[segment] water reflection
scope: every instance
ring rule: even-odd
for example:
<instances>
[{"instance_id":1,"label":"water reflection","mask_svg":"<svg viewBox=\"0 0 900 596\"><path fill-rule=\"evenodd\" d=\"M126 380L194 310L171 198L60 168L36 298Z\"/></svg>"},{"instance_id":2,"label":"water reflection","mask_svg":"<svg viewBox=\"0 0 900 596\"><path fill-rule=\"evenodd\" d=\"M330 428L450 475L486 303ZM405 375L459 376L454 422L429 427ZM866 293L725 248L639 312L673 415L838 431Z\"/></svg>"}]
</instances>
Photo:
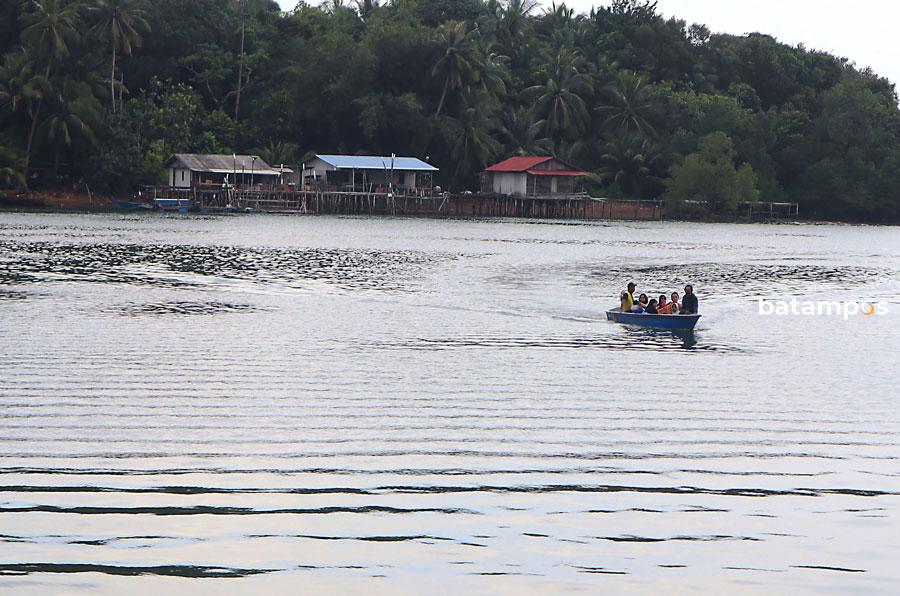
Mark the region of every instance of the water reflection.
<instances>
[{"instance_id":1,"label":"water reflection","mask_svg":"<svg viewBox=\"0 0 900 596\"><path fill-rule=\"evenodd\" d=\"M200 302L182 301L173 301L164 303L150 304L132 304L117 308L112 311L116 313L134 317L145 316L190 315L212 315L224 313L246 313L263 311L267 309L254 305L248 304L229 303L217 301Z\"/></svg>"},{"instance_id":2,"label":"water reflection","mask_svg":"<svg viewBox=\"0 0 900 596\"><path fill-rule=\"evenodd\" d=\"M735 348L728 348L711 344L703 345L698 345L697 333L693 330L675 330L657 329L624 325L627 334L636 344L659 345L665 345L669 346L679 344L680 349L689 350L695 349L713 351L732 351L737 352L742 350Z\"/></svg>"},{"instance_id":3,"label":"water reflection","mask_svg":"<svg viewBox=\"0 0 900 596\"><path fill-rule=\"evenodd\" d=\"M604 334L558 336L502 337L483 335L469 335L457 337L418 338L413 340L377 344L373 347L385 349L409 349L442 350L477 348L523 349L552 349L577 350L588 349L624 351L640 351L663 352L674 350L716 352L744 352L748 349L709 342L700 343L697 334L692 331L659 330L630 326L622 326L621 331Z\"/></svg>"},{"instance_id":4,"label":"water reflection","mask_svg":"<svg viewBox=\"0 0 900 596\"><path fill-rule=\"evenodd\" d=\"M61 244L46 242L7 242L0 242L0 251L8 252L8 258L0 261L0 284L12 285L56 281L108 284L148 285L163 288L200 288L216 280L241 280L290 286L310 281L323 282L341 290L374 290L382 292L401 292L410 290L419 276L435 264L456 258L452 255L417 251L379 251L325 249L251 248L228 246L148 245L128 244Z\"/></svg>"},{"instance_id":5,"label":"water reflection","mask_svg":"<svg viewBox=\"0 0 900 596\"><path fill-rule=\"evenodd\" d=\"M699 293L713 293L717 296L752 297L775 295L802 294L813 289L818 292L828 289L851 289L891 279L900 281L900 275L889 269L869 266L851 265L822 265L806 263L708 262L707 263L655 265L646 267L598 269L594 270L595 277L612 282L624 279L638 279L642 288L670 288L679 292L679 287L672 287L673 280L691 281Z\"/></svg>"},{"instance_id":6,"label":"water reflection","mask_svg":"<svg viewBox=\"0 0 900 596\"><path fill-rule=\"evenodd\" d=\"M125 566L119 565L63 563L38 563L30 564L21 563L17 564L0 564L0 576L7 576L28 575L34 573L67 574L94 573L122 576L163 576L189 578L235 578L274 572L282 569L246 569L200 566L196 565Z\"/></svg>"},{"instance_id":7,"label":"water reflection","mask_svg":"<svg viewBox=\"0 0 900 596\"><path fill-rule=\"evenodd\" d=\"M24 300L29 298L29 294L25 292L9 290L0 290L0 301L9 300Z\"/></svg>"},{"instance_id":8,"label":"water reflection","mask_svg":"<svg viewBox=\"0 0 900 596\"><path fill-rule=\"evenodd\" d=\"M886 234L876 243L882 255L861 261L851 255L871 254L873 230L841 229L831 245L851 254L810 255L809 242L827 243L834 230L797 228L815 239L780 234L742 244L732 228L711 227L672 265L655 258L697 231L677 223L572 225L350 218L194 218L4 215L0 227L0 514L3 518L0 587L15 581L35 591L72 591L79 580L105 591L148 591L162 575L173 593L196 591L198 578L256 576L262 590L281 592L334 579L359 580L343 592L370 590L374 574L382 591L417 592L430 583L469 590L517 593L535 589L531 575L541 576L540 591L640 590L662 573L672 590L745 588L770 569L794 588L810 578L841 591L880 590L895 583L894 528L900 511L900 444L892 355L900 333L897 318L885 317L875 327L816 320L761 320L740 298L763 290L900 294L900 246ZM725 297L717 303L700 293L705 316L695 333L632 327L605 321L603 306L633 274L653 288L687 277Z\"/></svg>"}]
</instances>

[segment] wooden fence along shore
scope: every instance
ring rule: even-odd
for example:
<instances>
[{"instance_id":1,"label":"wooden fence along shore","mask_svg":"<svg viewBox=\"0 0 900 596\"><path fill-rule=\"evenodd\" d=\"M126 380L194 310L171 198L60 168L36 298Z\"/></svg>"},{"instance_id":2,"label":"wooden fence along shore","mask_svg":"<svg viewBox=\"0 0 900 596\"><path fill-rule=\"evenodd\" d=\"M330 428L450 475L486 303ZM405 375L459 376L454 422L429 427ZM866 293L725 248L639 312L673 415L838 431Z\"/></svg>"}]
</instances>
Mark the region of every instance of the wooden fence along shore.
<instances>
[{"instance_id":1,"label":"wooden fence along shore","mask_svg":"<svg viewBox=\"0 0 900 596\"><path fill-rule=\"evenodd\" d=\"M470 217L510 217L597 220L605 219L658 220L665 216L666 204L661 200L636 200L593 198L583 194L567 196L541 197L523 197L477 194L444 194L424 195L329 191L266 189L189 189L159 188L154 193L154 197L190 201L191 209L213 212L220 211L319 214L372 215L420 215ZM794 203L758 203L740 205L737 216L755 221L797 218L798 206Z\"/></svg>"}]
</instances>

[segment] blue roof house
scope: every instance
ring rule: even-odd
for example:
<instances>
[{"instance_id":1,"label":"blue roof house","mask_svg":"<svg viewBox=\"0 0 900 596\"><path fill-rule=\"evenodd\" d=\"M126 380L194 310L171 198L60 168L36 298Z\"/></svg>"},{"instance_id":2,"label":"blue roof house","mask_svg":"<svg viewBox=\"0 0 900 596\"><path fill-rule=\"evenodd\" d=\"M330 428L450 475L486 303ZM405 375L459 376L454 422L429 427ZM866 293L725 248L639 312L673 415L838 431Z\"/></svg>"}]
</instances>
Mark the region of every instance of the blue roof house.
<instances>
[{"instance_id":1,"label":"blue roof house","mask_svg":"<svg viewBox=\"0 0 900 596\"><path fill-rule=\"evenodd\" d=\"M375 193L392 191L401 194L419 195L430 192L433 186L433 175L439 169L421 160L413 157L352 155L333 155L317 154L314 159L303 166L303 184L307 187L333 190Z\"/></svg>"}]
</instances>

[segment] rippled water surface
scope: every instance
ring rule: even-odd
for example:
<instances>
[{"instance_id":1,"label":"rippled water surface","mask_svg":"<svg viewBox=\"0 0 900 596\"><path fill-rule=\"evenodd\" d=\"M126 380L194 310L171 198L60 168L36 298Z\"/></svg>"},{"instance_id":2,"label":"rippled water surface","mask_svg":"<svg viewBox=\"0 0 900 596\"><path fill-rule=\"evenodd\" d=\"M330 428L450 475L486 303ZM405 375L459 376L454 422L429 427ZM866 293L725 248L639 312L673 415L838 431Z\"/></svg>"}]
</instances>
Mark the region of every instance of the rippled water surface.
<instances>
[{"instance_id":1,"label":"rippled water surface","mask_svg":"<svg viewBox=\"0 0 900 596\"><path fill-rule=\"evenodd\" d=\"M317 590L405 593L475 591L505 593L616 590L784 590L894 592L900 580L900 231L896 228L794 225L766 226L669 223L569 223L257 216L211 217L5 214L0 222L0 586L39 593L76 591ZM694 282L704 315L694 335L632 329L605 321L603 313L629 278L656 294ZM755 297L881 301L892 311L884 316L765 317L759 314Z\"/></svg>"}]
</instances>

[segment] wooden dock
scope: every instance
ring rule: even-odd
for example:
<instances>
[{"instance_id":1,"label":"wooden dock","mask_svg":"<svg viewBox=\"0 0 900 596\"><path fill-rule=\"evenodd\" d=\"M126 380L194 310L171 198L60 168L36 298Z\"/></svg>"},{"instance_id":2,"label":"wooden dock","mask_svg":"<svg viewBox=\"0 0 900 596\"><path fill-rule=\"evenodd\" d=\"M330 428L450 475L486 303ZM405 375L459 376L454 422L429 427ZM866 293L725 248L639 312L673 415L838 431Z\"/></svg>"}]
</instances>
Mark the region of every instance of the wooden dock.
<instances>
[{"instance_id":1,"label":"wooden dock","mask_svg":"<svg viewBox=\"0 0 900 596\"><path fill-rule=\"evenodd\" d=\"M665 215L665 200L634 200L594 198L584 194L546 197L523 197L476 194L442 194L420 195L335 191L294 190L285 188L269 189L258 188L246 189L195 188L182 189L156 188L155 197L190 199L194 208L204 211L262 212L275 213L364 215L420 215L462 217L493 217L604 220L661 220ZM797 204L765 203L741 205L737 214L739 218L751 220L770 220L794 218L799 214Z\"/></svg>"}]
</instances>

